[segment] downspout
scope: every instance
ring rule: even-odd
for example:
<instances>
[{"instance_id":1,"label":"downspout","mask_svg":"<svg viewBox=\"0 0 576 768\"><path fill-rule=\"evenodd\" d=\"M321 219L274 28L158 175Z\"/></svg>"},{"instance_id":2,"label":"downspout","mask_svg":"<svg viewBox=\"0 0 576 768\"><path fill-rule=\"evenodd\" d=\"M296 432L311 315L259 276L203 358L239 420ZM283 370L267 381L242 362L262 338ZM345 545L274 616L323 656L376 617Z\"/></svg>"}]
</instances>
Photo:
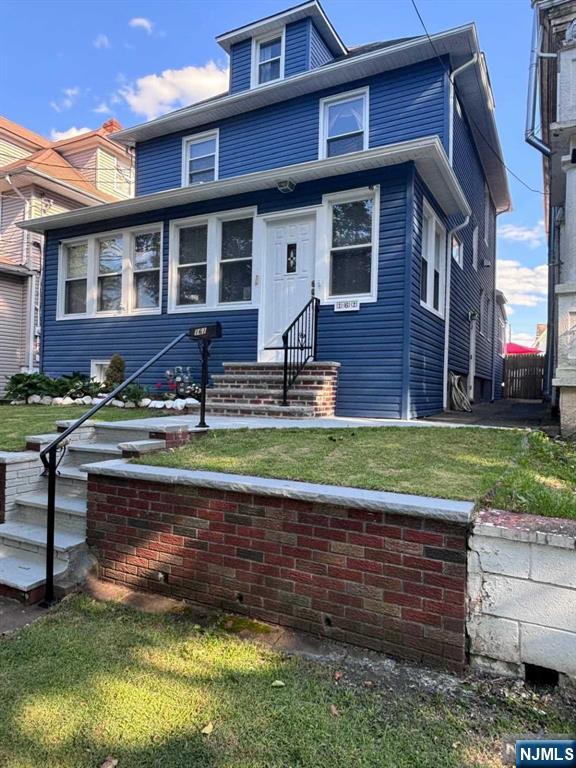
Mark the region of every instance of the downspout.
<instances>
[{"instance_id":1,"label":"downspout","mask_svg":"<svg viewBox=\"0 0 576 768\"><path fill-rule=\"evenodd\" d=\"M537 98L539 63L540 58L556 58L556 53L545 54L541 52L542 39L543 37L542 28L539 22L539 11L537 5L534 10L532 41L530 60L528 90L525 136L525 141L539 151L546 157L550 157L551 151L549 147L539 138L535 134L535 127Z\"/></svg>"},{"instance_id":2,"label":"downspout","mask_svg":"<svg viewBox=\"0 0 576 768\"><path fill-rule=\"evenodd\" d=\"M28 371L32 371L34 367L34 334L36 279L35 273L31 269L28 281L28 288L27 293L28 311L27 326L28 334L27 351L27 365ZM24 203L24 219L29 219L29 201L13 183L9 174L5 174L4 178L12 190ZM29 267L29 240L28 231L25 230L23 234L22 249L22 257L21 262L22 266Z\"/></svg>"},{"instance_id":3,"label":"downspout","mask_svg":"<svg viewBox=\"0 0 576 768\"><path fill-rule=\"evenodd\" d=\"M496 375L496 349L497 345L496 330L496 269L497 259L496 248L497 216L504 212L496 213L492 235L494 243L493 259L494 263L494 269L492 295L492 330L491 339L492 343L491 348L491 377L492 381L491 392L491 402L494 402L496 398L496 383L495 379Z\"/></svg>"},{"instance_id":4,"label":"downspout","mask_svg":"<svg viewBox=\"0 0 576 768\"><path fill-rule=\"evenodd\" d=\"M451 251L453 235L467 227L470 221L470 215L467 215L461 224L448 231L447 238L447 258L446 277L444 314L445 322L444 351L443 370L443 411L448 410L448 380L449 358L450 309L451 307L450 295L451 291L451 281L452 259Z\"/></svg>"},{"instance_id":5,"label":"downspout","mask_svg":"<svg viewBox=\"0 0 576 768\"><path fill-rule=\"evenodd\" d=\"M443 410L448 410L448 380L449 358L449 347L451 296L451 283L452 257L451 252L453 235L467 227L470 221L470 215L467 215L462 223L451 229L447 234L447 258L444 313L445 321L444 351L443 370ZM452 102L453 104L455 78L466 69L478 62L478 54L474 54L472 58L450 73L451 92ZM451 123L451 136L453 135L454 125L454 114L452 108ZM451 146L451 155L453 150Z\"/></svg>"}]
</instances>

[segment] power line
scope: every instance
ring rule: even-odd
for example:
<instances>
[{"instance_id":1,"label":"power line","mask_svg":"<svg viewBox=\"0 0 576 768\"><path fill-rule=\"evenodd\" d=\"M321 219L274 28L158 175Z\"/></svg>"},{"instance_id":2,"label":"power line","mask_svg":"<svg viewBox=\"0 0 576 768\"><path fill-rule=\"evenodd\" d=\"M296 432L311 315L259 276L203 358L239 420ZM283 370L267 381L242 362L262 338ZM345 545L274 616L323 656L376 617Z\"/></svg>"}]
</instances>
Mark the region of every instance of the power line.
<instances>
[{"instance_id":1,"label":"power line","mask_svg":"<svg viewBox=\"0 0 576 768\"><path fill-rule=\"evenodd\" d=\"M505 163L500 154L491 144L489 139L485 135L472 115L467 114L467 118L472 122L474 126L490 151L494 154L500 164L520 183L531 192L544 196L545 194L542 190L536 189L531 186L526 182ZM417 15L435 55L448 75L451 76L451 71L445 64L438 52L415 1L416 0L410 0L413 7ZM478 75L477 68L474 66L475 75L479 85L482 88ZM452 83L457 96L461 100L455 81Z\"/></svg>"}]
</instances>

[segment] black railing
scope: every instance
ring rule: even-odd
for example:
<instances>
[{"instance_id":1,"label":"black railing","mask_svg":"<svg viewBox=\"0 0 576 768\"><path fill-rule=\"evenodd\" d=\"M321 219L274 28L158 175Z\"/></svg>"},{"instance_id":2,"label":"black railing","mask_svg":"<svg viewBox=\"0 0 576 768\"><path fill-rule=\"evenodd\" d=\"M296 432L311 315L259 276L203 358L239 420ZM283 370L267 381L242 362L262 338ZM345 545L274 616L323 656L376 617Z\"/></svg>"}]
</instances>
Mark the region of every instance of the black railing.
<instances>
[{"instance_id":1,"label":"black railing","mask_svg":"<svg viewBox=\"0 0 576 768\"><path fill-rule=\"evenodd\" d=\"M39 454L45 469L44 473L48 478L47 516L46 567L45 595L43 604L49 606L54 602L54 548L56 487L57 469L59 464L58 453L58 448L70 435L108 403L119 395L126 387L137 379L163 356L187 336L194 338L193 329L180 334L116 388L90 409L66 429L44 449ZM201 399L205 400L205 391Z\"/></svg>"},{"instance_id":2,"label":"black railing","mask_svg":"<svg viewBox=\"0 0 576 768\"><path fill-rule=\"evenodd\" d=\"M310 300L282 335L282 347L271 347L267 349L279 349L283 351L283 392L282 405L288 406L288 393L303 369L308 362L316 360L317 352L317 332L320 301L313 295Z\"/></svg>"}]
</instances>

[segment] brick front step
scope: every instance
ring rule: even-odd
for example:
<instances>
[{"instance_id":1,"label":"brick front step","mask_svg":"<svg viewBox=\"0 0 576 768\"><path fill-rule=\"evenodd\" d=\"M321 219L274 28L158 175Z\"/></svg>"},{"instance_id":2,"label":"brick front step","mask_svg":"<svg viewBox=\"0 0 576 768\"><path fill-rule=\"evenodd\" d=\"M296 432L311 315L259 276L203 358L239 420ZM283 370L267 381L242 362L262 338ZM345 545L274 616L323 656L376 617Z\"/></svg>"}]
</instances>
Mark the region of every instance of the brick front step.
<instances>
[{"instance_id":1,"label":"brick front step","mask_svg":"<svg viewBox=\"0 0 576 768\"><path fill-rule=\"evenodd\" d=\"M339 363L325 362L313 362L306 365L289 391L289 406L282 406L284 363L267 363L233 362L223 364L225 373L213 376L213 386L208 395L208 411L214 414L223 415L270 416L299 418L329 416L334 415Z\"/></svg>"}]
</instances>

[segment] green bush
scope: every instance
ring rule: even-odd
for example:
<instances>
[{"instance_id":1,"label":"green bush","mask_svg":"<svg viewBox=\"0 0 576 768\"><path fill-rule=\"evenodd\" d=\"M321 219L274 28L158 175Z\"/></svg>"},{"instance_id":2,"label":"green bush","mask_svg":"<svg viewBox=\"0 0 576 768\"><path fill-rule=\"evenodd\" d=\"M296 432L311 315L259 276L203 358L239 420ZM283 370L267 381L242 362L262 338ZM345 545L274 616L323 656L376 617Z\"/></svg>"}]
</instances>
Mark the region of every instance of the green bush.
<instances>
[{"instance_id":1,"label":"green bush","mask_svg":"<svg viewBox=\"0 0 576 768\"><path fill-rule=\"evenodd\" d=\"M145 387L137 383L133 383L128 385L119 397L124 402L133 402L137 404L143 399L148 396L148 389Z\"/></svg>"},{"instance_id":2,"label":"green bush","mask_svg":"<svg viewBox=\"0 0 576 768\"><path fill-rule=\"evenodd\" d=\"M54 397L60 395L60 388L57 380L42 373L17 373L9 378L6 388L6 397L12 400L26 400L30 395L49 396Z\"/></svg>"},{"instance_id":3,"label":"green bush","mask_svg":"<svg viewBox=\"0 0 576 768\"><path fill-rule=\"evenodd\" d=\"M112 357L109 365L106 371L104 385L106 392L111 392L125 380L125 362L122 356L116 353Z\"/></svg>"}]
</instances>

